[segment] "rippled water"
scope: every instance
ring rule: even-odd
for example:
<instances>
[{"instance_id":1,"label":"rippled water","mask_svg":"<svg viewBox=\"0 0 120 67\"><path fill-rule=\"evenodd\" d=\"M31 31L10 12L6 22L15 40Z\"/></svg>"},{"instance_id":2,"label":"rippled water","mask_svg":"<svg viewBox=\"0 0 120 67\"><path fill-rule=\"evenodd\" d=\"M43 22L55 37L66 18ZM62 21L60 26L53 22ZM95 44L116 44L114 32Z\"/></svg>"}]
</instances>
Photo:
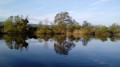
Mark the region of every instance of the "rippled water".
<instances>
[{"instance_id":1,"label":"rippled water","mask_svg":"<svg viewBox=\"0 0 120 67\"><path fill-rule=\"evenodd\" d=\"M84 67L120 67L120 37L114 37L116 36L110 37L103 37L85 36L74 36L56 35L43 35L35 36L17 35L2 35L0 38L0 67L81 67L79 66Z\"/></svg>"}]
</instances>

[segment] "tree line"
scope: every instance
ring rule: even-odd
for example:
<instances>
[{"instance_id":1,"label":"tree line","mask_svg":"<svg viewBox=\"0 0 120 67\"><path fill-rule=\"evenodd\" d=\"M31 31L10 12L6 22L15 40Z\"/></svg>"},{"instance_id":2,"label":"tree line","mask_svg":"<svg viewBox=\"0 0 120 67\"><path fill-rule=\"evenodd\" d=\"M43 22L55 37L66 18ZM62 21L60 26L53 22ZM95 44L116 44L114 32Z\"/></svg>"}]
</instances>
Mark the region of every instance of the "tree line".
<instances>
[{"instance_id":1,"label":"tree line","mask_svg":"<svg viewBox=\"0 0 120 67\"><path fill-rule=\"evenodd\" d=\"M63 12L56 14L54 21L54 23L50 25L45 25L43 24L48 23L48 20L43 21L45 22L41 21L40 22L39 24L35 26L28 24L29 22L28 17L24 18L21 16L11 16L5 21L1 24L0 25L0 33L15 34L17 33L22 34L29 34L33 33L38 34L69 34L67 35L75 34L79 34L77 35L83 34L88 35L103 36L107 36L116 35L120 36L120 25L116 24L118 23L113 23L112 25L108 27L100 25L93 25L89 22L88 21L84 21L82 25L78 24L80 23L78 22L73 19L72 19L71 15L70 17L68 12Z\"/></svg>"}]
</instances>

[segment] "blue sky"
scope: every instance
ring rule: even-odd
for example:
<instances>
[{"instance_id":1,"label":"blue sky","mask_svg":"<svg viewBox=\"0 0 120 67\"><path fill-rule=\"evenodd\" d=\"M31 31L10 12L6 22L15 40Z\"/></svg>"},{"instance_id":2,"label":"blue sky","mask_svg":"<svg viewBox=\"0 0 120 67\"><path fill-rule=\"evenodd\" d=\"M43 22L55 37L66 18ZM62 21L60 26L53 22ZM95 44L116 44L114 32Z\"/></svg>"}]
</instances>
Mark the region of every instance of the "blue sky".
<instances>
[{"instance_id":1,"label":"blue sky","mask_svg":"<svg viewBox=\"0 0 120 67\"><path fill-rule=\"evenodd\" d=\"M14 15L18 15L29 16L30 23L36 24L43 20L47 18L50 20L48 21L53 21L56 14L60 12L65 12L65 11L69 12L70 16L74 19L81 24L82 24L83 21L86 20L92 23L92 24L99 25L104 25L108 26L112 24L112 23L116 23L120 24L120 0L0 0L0 21L3 21L9 17L9 16Z\"/></svg>"}]
</instances>

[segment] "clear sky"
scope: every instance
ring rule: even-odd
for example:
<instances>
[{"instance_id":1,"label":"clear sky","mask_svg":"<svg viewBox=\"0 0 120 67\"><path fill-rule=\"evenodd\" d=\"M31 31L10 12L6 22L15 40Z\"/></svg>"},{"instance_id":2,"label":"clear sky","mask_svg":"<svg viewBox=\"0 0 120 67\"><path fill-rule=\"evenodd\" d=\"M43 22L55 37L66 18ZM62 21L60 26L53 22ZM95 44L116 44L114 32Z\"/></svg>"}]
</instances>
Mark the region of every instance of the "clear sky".
<instances>
[{"instance_id":1,"label":"clear sky","mask_svg":"<svg viewBox=\"0 0 120 67\"><path fill-rule=\"evenodd\" d=\"M83 21L86 20L92 23L92 24L99 25L97 24L109 26L110 25L113 23L117 23L120 24L120 0L0 0L0 21L4 21L6 19L11 15L18 15L29 16L30 23L36 24L40 21L46 19L44 18L48 18L51 21L53 21L56 14L60 12L65 12L65 11L69 12L70 16L74 19L81 24L82 24Z\"/></svg>"}]
</instances>

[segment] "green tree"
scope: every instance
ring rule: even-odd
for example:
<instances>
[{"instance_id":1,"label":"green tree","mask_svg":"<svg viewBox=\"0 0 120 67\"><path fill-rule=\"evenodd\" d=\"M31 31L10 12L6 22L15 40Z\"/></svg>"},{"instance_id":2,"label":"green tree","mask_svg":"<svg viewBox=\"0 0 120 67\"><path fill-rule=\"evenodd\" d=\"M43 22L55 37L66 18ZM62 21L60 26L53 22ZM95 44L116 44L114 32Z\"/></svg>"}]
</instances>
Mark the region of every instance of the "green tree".
<instances>
[{"instance_id":1,"label":"green tree","mask_svg":"<svg viewBox=\"0 0 120 67\"><path fill-rule=\"evenodd\" d=\"M100 29L101 32L107 32L108 31L107 28L108 27L102 26Z\"/></svg>"},{"instance_id":2,"label":"green tree","mask_svg":"<svg viewBox=\"0 0 120 67\"><path fill-rule=\"evenodd\" d=\"M110 36L111 34L108 30L108 28L104 26L102 26L99 30L95 32L95 35L98 36Z\"/></svg>"},{"instance_id":3,"label":"green tree","mask_svg":"<svg viewBox=\"0 0 120 67\"><path fill-rule=\"evenodd\" d=\"M3 23L4 28L4 32L7 33L15 32L15 29L13 21L13 16L11 16L8 18L9 19L4 22Z\"/></svg>"},{"instance_id":4,"label":"green tree","mask_svg":"<svg viewBox=\"0 0 120 67\"><path fill-rule=\"evenodd\" d=\"M75 24L76 22L74 19L72 19L72 17L70 17L68 12L62 12L57 14L57 15L55 16L54 22L55 22L55 24L58 24L54 26L54 31L55 33L66 33L67 30L67 26L71 32L72 31L72 27L74 27L73 24ZM72 26L72 27L69 26ZM74 29L74 28L73 29Z\"/></svg>"},{"instance_id":5,"label":"green tree","mask_svg":"<svg viewBox=\"0 0 120 67\"><path fill-rule=\"evenodd\" d=\"M109 31L113 34L115 34L120 33L120 26L116 23L112 24L109 28Z\"/></svg>"},{"instance_id":6,"label":"green tree","mask_svg":"<svg viewBox=\"0 0 120 67\"><path fill-rule=\"evenodd\" d=\"M73 17L70 17L68 12L60 12L62 13L58 13L55 17L54 22L58 24L62 24L65 25L63 24L67 25L76 23L77 22L73 19L71 18Z\"/></svg>"},{"instance_id":7,"label":"green tree","mask_svg":"<svg viewBox=\"0 0 120 67\"><path fill-rule=\"evenodd\" d=\"M27 16L24 20L24 17L23 19L21 15L21 17L19 16L10 16L4 23L3 21L4 31L6 33L27 33L29 29L27 28L29 28L27 24L29 22Z\"/></svg>"},{"instance_id":8,"label":"green tree","mask_svg":"<svg viewBox=\"0 0 120 67\"><path fill-rule=\"evenodd\" d=\"M48 26L47 23L49 22L48 19L44 20L44 24L45 23L47 24L45 25L41 24L43 23L41 20L38 27L38 28L36 32L38 34L52 34L53 32L52 26Z\"/></svg>"}]
</instances>

